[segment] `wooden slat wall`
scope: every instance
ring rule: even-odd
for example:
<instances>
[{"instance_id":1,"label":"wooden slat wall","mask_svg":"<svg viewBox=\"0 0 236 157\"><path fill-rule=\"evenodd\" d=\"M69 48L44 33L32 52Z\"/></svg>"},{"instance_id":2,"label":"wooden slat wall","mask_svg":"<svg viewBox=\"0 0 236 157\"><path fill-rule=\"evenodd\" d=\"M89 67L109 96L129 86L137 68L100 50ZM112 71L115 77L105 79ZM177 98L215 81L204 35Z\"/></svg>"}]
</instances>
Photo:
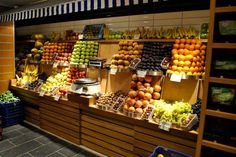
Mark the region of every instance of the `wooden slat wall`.
<instances>
[{"instance_id":1,"label":"wooden slat wall","mask_svg":"<svg viewBox=\"0 0 236 157\"><path fill-rule=\"evenodd\" d=\"M81 141L82 145L84 145L92 149L96 150L109 156L126 157L134 157L133 152L134 132L133 128L124 124L118 122L114 120L104 120L101 118L96 116L88 115L84 115L82 112L81 125ZM102 150L107 150L105 151Z\"/></svg>"},{"instance_id":2,"label":"wooden slat wall","mask_svg":"<svg viewBox=\"0 0 236 157\"><path fill-rule=\"evenodd\" d=\"M70 102L60 101L58 102L53 100L43 99L44 100L40 102L40 126L41 128L50 132L67 140L71 142L79 145L80 143L80 112L78 107L79 106Z\"/></svg>"},{"instance_id":3,"label":"wooden slat wall","mask_svg":"<svg viewBox=\"0 0 236 157\"><path fill-rule=\"evenodd\" d=\"M14 58L14 23L12 22L9 22L5 23L0 23L0 92L4 92L4 91L8 90L9 86L9 80L13 78L14 78L15 73Z\"/></svg>"}]
</instances>

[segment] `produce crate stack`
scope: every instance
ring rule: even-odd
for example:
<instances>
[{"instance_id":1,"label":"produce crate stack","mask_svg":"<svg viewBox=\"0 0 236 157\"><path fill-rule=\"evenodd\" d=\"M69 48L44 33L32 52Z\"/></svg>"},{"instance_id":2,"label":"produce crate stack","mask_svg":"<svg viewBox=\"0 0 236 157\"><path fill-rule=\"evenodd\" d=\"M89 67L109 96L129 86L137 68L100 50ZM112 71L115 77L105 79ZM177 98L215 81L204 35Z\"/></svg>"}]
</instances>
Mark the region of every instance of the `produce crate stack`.
<instances>
[{"instance_id":1,"label":"produce crate stack","mask_svg":"<svg viewBox=\"0 0 236 157\"><path fill-rule=\"evenodd\" d=\"M23 105L20 100L16 97L9 91L6 92L1 94L0 95L0 114L2 117L2 126L5 127L11 126L19 123L23 121L24 118L23 113Z\"/></svg>"}]
</instances>

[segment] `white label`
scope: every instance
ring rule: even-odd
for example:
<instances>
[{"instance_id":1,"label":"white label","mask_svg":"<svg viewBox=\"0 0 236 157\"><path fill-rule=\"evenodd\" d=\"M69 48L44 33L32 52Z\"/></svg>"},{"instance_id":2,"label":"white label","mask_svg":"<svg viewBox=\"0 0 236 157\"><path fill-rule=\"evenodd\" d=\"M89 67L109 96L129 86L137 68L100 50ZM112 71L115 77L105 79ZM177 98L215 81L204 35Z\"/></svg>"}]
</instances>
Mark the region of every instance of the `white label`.
<instances>
[{"instance_id":1,"label":"white label","mask_svg":"<svg viewBox=\"0 0 236 157\"><path fill-rule=\"evenodd\" d=\"M59 101L60 97L60 95L55 95L54 98L55 101Z\"/></svg>"},{"instance_id":2,"label":"white label","mask_svg":"<svg viewBox=\"0 0 236 157\"><path fill-rule=\"evenodd\" d=\"M117 71L117 69L110 69L110 74L115 75L116 75Z\"/></svg>"},{"instance_id":3,"label":"white label","mask_svg":"<svg viewBox=\"0 0 236 157\"><path fill-rule=\"evenodd\" d=\"M170 80L171 81L177 82L181 82L181 80L182 76L177 74L172 74Z\"/></svg>"},{"instance_id":4,"label":"white label","mask_svg":"<svg viewBox=\"0 0 236 157\"><path fill-rule=\"evenodd\" d=\"M42 91L39 93L39 96L43 97L45 93L46 92Z\"/></svg>"},{"instance_id":5,"label":"white label","mask_svg":"<svg viewBox=\"0 0 236 157\"><path fill-rule=\"evenodd\" d=\"M134 36L134 40L135 38L136 40L140 38L140 34L135 34Z\"/></svg>"},{"instance_id":6,"label":"white label","mask_svg":"<svg viewBox=\"0 0 236 157\"><path fill-rule=\"evenodd\" d=\"M165 122L161 121L159 127L161 129L166 131L170 131L170 129L172 125L173 124L169 122Z\"/></svg>"},{"instance_id":7,"label":"white label","mask_svg":"<svg viewBox=\"0 0 236 157\"><path fill-rule=\"evenodd\" d=\"M57 68L58 64L57 62L53 64L53 68Z\"/></svg>"},{"instance_id":8,"label":"white label","mask_svg":"<svg viewBox=\"0 0 236 157\"><path fill-rule=\"evenodd\" d=\"M81 41L83 38L83 34L79 34L78 37Z\"/></svg>"},{"instance_id":9,"label":"white label","mask_svg":"<svg viewBox=\"0 0 236 157\"><path fill-rule=\"evenodd\" d=\"M145 77L147 73L147 71L138 70L137 72L137 76L140 77Z\"/></svg>"}]
</instances>

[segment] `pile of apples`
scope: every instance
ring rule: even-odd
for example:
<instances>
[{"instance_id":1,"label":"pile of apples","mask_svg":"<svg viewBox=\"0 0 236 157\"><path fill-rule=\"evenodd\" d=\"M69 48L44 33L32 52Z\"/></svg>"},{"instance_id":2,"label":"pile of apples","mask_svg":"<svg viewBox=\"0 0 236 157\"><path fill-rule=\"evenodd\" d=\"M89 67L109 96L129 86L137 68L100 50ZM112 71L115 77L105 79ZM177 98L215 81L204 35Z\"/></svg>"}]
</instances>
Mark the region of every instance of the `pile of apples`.
<instances>
[{"instance_id":1,"label":"pile of apples","mask_svg":"<svg viewBox=\"0 0 236 157\"><path fill-rule=\"evenodd\" d=\"M88 65L89 61L90 58L97 57L98 53L99 46L98 42L90 41L77 41L74 47L71 58L70 63L72 65Z\"/></svg>"},{"instance_id":2,"label":"pile of apples","mask_svg":"<svg viewBox=\"0 0 236 157\"><path fill-rule=\"evenodd\" d=\"M128 96L124 105L123 106L123 110L125 110L131 112L136 112L134 113L142 114L144 109L150 104L154 104L155 101L159 99L160 99L161 95L160 94L161 90L161 86L157 84L154 84L153 77L154 76L147 75L143 78L139 77L135 74L132 75L132 80L130 83L131 90L129 91Z\"/></svg>"},{"instance_id":3,"label":"pile of apples","mask_svg":"<svg viewBox=\"0 0 236 157\"><path fill-rule=\"evenodd\" d=\"M137 42L124 40L119 42L119 50L118 54L113 55L112 58L111 64L111 68L116 69L127 69L129 66L131 61L136 58L141 58L142 51L143 47L143 44L138 44Z\"/></svg>"},{"instance_id":4,"label":"pile of apples","mask_svg":"<svg viewBox=\"0 0 236 157\"><path fill-rule=\"evenodd\" d=\"M69 62L71 55L73 44L71 43L45 43L43 48L44 50L44 51L41 62L42 61L50 62L55 61L60 64L67 63Z\"/></svg>"},{"instance_id":5,"label":"pile of apples","mask_svg":"<svg viewBox=\"0 0 236 157\"><path fill-rule=\"evenodd\" d=\"M69 84L73 83L74 80L81 78L85 78L86 77L86 73L85 70L78 67L70 67L69 71L67 75L67 83Z\"/></svg>"},{"instance_id":6,"label":"pile of apples","mask_svg":"<svg viewBox=\"0 0 236 157\"><path fill-rule=\"evenodd\" d=\"M169 70L167 70L167 73L171 73L187 75L200 76L204 75L205 67L205 59L206 49L206 45L201 42L201 40L197 39L176 39L172 51L172 62L170 67L169 65Z\"/></svg>"}]
</instances>

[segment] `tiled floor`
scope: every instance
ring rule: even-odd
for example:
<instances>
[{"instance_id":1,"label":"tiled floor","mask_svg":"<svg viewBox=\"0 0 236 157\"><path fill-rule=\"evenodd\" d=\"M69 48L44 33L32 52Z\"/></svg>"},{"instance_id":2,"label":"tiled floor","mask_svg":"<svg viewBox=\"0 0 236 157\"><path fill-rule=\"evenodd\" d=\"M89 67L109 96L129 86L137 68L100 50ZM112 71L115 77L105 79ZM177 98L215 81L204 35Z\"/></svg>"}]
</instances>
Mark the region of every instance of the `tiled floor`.
<instances>
[{"instance_id":1,"label":"tiled floor","mask_svg":"<svg viewBox=\"0 0 236 157\"><path fill-rule=\"evenodd\" d=\"M99 157L81 148L75 146L43 132L26 124L21 125L20 124L5 128L3 130L3 139L0 143L0 157Z\"/></svg>"}]
</instances>

